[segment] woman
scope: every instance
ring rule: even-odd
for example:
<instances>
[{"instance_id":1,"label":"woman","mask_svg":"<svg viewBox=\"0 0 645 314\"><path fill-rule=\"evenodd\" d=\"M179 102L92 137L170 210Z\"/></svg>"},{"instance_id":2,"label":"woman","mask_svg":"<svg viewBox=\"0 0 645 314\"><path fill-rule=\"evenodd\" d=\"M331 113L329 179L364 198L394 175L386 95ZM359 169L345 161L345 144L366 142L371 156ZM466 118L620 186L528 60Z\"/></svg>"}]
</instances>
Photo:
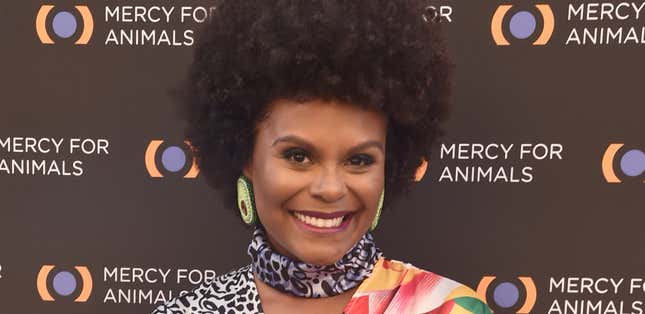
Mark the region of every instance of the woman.
<instances>
[{"instance_id":1,"label":"woman","mask_svg":"<svg viewBox=\"0 0 645 314\"><path fill-rule=\"evenodd\" d=\"M369 232L377 227L381 211L410 187L416 175L422 176L431 145L439 134L439 121L444 118L448 106L451 68L435 25L426 22L422 14L424 1L408 0L228 0L221 2L198 41L186 88L187 136L194 148L202 174L214 188L223 192L225 204L237 210L245 223L255 229L248 250L252 264L226 274L158 308L154 313L490 313L485 303L477 298L472 290L453 281L405 263L384 258Z\"/></svg>"}]
</instances>

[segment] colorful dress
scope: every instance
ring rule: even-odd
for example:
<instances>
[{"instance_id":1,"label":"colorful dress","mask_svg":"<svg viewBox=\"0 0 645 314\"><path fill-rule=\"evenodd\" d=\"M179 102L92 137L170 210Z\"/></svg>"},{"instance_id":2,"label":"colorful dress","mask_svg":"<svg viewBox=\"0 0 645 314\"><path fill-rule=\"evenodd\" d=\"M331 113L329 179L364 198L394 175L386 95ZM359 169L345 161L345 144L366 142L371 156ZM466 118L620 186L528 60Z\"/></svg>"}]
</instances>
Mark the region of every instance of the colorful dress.
<instances>
[{"instance_id":1,"label":"colorful dress","mask_svg":"<svg viewBox=\"0 0 645 314\"><path fill-rule=\"evenodd\" d=\"M381 258L376 264L372 274L360 286L344 310L344 313L417 313L446 314L486 314L491 313L487 305L476 294L473 290L454 281L415 267L409 264L398 261Z\"/></svg>"},{"instance_id":2,"label":"colorful dress","mask_svg":"<svg viewBox=\"0 0 645 314\"><path fill-rule=\"evenodd\" d=\"M486 303L479 298L473 290L454 281L415 267L410 264L384 258L379 258L370 277L363 281L342 312L346 314L400 313L409 314L429 313L434 314L490 314L491 312ZM263 313L258 293L253 278L252 266L248 265L237 270L218 277L211 282L203 284L197 289L158 307L152 314L179 314L198 313L202 314L221 313Z\"/></svg>"}]
</instances>

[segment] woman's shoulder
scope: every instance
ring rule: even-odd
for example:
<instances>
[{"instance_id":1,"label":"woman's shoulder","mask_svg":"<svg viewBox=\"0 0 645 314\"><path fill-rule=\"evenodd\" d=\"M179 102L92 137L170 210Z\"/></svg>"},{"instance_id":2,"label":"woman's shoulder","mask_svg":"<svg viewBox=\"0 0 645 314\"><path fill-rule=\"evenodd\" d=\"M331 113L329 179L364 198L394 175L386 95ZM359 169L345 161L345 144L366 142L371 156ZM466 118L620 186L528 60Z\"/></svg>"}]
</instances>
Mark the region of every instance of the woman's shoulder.
<instances>
[{"instance_id":1,"label":"woman's shoulder","mask_svg":"<svg viewBox=\"0 0 645 314\"><path fill-rule=\"evenodd\" d=\"M197 288L189 292L171 300L155 309L152 314L207 313L226 313L231 309L236 309L236 313L260 313L261 309L256 308L259 303L259 297L253 279L250 265L248 265L218 276L211 281L204 283Z\"/></svg>"},{"instance_id":2,"label":"woman's shoulder","mask_svg":"<svg viewBox=\"0 0 645 314\"><path fill-rule=\"evenodd\" d=\"M482 314L492 313L484 301L479 297L474 290L456 281L419 268L411 264L391 259L381 258L376 264L372 273L360 286L352 299L349 308L351 313L363 313L367 310L378 313L388 311L403 313Z\"/></svg>"}]
</instances>

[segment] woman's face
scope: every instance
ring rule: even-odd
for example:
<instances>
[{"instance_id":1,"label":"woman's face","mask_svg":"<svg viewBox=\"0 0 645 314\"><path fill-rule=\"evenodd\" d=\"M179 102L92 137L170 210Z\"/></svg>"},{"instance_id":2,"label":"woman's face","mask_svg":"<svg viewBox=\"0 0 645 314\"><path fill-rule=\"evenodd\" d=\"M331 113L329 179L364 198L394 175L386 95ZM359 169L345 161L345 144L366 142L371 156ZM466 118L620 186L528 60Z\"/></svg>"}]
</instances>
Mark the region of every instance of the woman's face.
<instances>
[{"instance_id":1,"label":"woman's face","mask_svg":"<svg viewBox=\"0 0 645 314\"><path fill-rule=\"evenodd\" d=\"M310 101L298 102L283 99L272 102L267 118L258 123L253 154L250 163L244 168L244 173L252 182L259 217L275 250L282 254L311 264L326 265L335 263L360 239L370 226L375 216L379 198L384 186L384 176L386 133L386 117L381 113L337 102Z\"/></svg>"}]
</instances>

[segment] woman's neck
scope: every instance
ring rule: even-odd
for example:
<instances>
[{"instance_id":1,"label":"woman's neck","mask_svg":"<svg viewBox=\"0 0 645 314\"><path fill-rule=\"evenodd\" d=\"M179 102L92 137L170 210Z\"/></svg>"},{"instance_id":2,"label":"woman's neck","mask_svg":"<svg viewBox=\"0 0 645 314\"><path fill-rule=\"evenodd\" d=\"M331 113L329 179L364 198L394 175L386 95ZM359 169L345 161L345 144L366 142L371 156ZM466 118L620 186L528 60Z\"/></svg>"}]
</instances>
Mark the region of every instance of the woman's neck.
<instances>
[{"instance_id":1,"label":"woman's neck","mask_svg":"<svg viewBox=\"0 0 645 314\"><path fill-rule=\"evenodd\" d=\"M351 289L343 293L333 296L321 298L311 298L297 297L293 295L284 293L271 287L255 276L254 281L257 288L261 303L264 313L270 314L279 313L310 313L315 314L319 313L323 314L332 313L343 313L343 310L352 298L359 286Z\"/></svg>"}]
</instances>

